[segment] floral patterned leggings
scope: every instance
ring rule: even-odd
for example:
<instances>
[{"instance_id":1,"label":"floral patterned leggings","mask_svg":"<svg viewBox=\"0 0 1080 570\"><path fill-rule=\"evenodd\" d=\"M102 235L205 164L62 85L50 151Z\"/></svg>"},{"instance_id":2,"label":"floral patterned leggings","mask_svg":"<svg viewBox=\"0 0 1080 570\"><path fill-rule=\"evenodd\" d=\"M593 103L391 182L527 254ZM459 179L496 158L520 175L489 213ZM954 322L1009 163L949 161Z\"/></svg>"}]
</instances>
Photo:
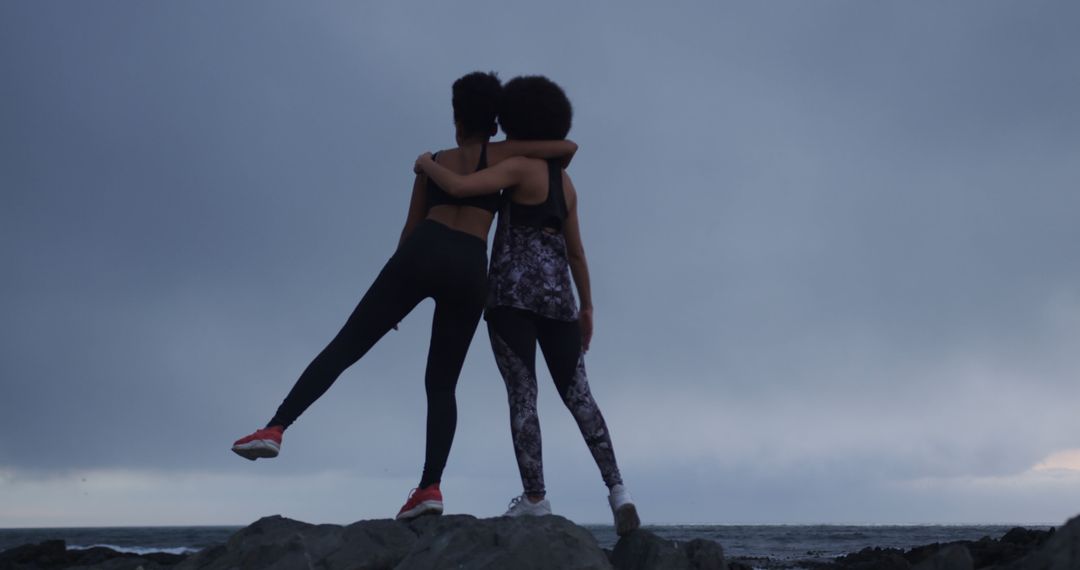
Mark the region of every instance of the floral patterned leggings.
<instances>
[{"instance_id":1,"label":"floral patterned leggings","mask_svg":"<svg viewBox=\"0 0 1080 570\"><path fill-rule=\"evenodd\" d=\"M538 341L560 396L574 418L600 470L603 479L608 488L622 483L610 437L603 417L589 389L583 360L581 331L578 321L562 321L545 318L528 311L506 307L488 309L486 318L494 355L507 389L513 442L525 494L543 496L545 492L542 458L541 435L536 405L537 397L537 382L535 368L536 345Z\"/></svg>"}]
</instances>

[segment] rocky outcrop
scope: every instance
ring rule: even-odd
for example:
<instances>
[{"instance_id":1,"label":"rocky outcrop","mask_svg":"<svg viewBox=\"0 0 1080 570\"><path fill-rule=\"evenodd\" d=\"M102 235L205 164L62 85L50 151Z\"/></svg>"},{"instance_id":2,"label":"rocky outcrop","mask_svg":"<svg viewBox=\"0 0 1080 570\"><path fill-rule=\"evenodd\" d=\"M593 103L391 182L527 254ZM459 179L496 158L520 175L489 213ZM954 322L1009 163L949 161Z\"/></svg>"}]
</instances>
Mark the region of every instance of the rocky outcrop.
<instances>
[{"instance_id":1,"label":"rocky outcrop","mask_svg":"<svg viewBox=\"0 0 1080 570\"><path fill-rule=\"evenodd\" d=\"M1068 552L1080 552L1080 516L1060 530L1043 531L1014 528L999 539L983 538L977 541L965 541L943 544L937 543L916 547L906 551L898 549L867 548L855 553L840 557L829 563L811 562L800 565L817 570L835 569L844 570L1036 570L1065 569L1080 570L1079 558L1060 566L1040 566L1048 560L1067 560ZM1058 538L1075 520L1075 531L1071 538Z\"/></svg>"},{"instance_id":2,"label":"rocky outcrop","mask_svg":"<svg viewBox=\"0 0 1080 570\"><path fill-rule=\"evenodd\" d=\"M339 568L372 569L392 568L408 551L416 540L416 534L407 525L388 520L361 521L347 526L331 525L314 525L277 516L261 519L236 533L224 544L198 552L180 564L177 570L252 568L275 569L306 568L317 565L328 570Z\"/></svg>"},{"instance_id":3,"label":"rocky outcrop","mask_svg":"<svg viewBox=\"0 0 1080 570\"><path fill-rule=\"evenodd\" d=\"M964 545L956 544L941 549L929 558L914 566L913 570L974 570L974 560L968 548Z\"/></svg>"},{"instance_id":4,"label":"rocky outcrop","mask_svg":"<svg viewBox=\"0 0 1080 570\"><path fill-rule=\"evenodd\" d=\"M1054 530L1046 531L1030 530L1018 527L1012 529L999 539L987 537L974 541L946 544L932 544L914 548L905 554L906 558L914 564L936 556L940 551L956 546L964 546L972 557L972 567L977 569L988 568L996 568L1008 565L1036 550L1053 534Z\"/></svg>"},{"instance_id":5,"label":"rocky outcrop","mask_svg":"<svg viewBox=\"0 0 1080 570\"><path fill-rule=\"evenodd\" d=\"M590 532L561 517L475 519L470 516L457 515L417 521L412 526L418 533L417 541L395 570L428 570L468 568L487 570L518 568L523 570L555 568L571 570L607 570L612 566Z\"/></svg>"},{"instance_id":6,"label":"rocky outcrop","mask_svg":"<svg viewBox=\"0 0 1080 570\"><path fill-rule=\"evenodd\" d=\"M313 567L328 570L428 570L470 568L479 570L512 568L531 569L561 568L583 570L606 570L612 568L606 556L588 531L561 517L554 516L526 519L478 519L464 514L441 517L424 517L408 523L385 520L363 521L344 527L333 525L313 525L276 516L262 519L233 535L226 544L199 552L178 566L176 570L222 570L236 568L264 568L269 570Z\"/></svg>"},{"instance_id":7,"label":"rocky outcrop","mask_svg":"<svg viewBox=\"0 0 1080 570\"><path fill-rule=\"evenodd\" d=\"M1071 570L1080 569L1080 515L1068 521L1048 538L1042 546L1013 565L1008 568L1011 570Z\"/></svg>"},{"instance_id":8,"label":"rocky outcrop","mask_svg":"<svg viewBox=\"0 0 1080 570\"><path fill-rule=\"evenodd\" d=\"M637 570L733 570L794 568L861 570L1080 570L1080 516L1071 520L1059 529L1047 531L1013 529L1000 538L921 546L909 550L870 548L831 560L796 561L760 559L726 560L720 544L705 540L682 542L663 539L644 529L621 538L610 553L600 549L590 532L561 517L479 519L464 514L439 517L424 517L407 523L388 520L361 521L347 526L310 524L277 516L263 518L231 536L227 542L185 557L163 553L136 555L99 547L69 551L62 540L18 547L0 553L0 570L60 569L153 570L223 570L236 568L282 570L301 568L364 570L516 569Z\"/></svg>"},{"instance_id":9,"label":"rocky outcrop","mask_svg":"<svg viewBox=\"0 0 1080 570\"><path fill-rule=\"evenodd\" d=\"M722 547L715 542L697 539L684 543L662 539L647 530L638 530L619 540L611 554L611 561L617 570L725 570Z\"/></svg>"},{"instance_id":10,"label":"rocky outcrop","mask_svg":"<svg viewBox=\"0 0 1080 570\"><path fill-rule=\"evenodd\" d=\"M156 570L160 568L169 568L183 560L185 556L163 553L156 553L139 555L130 553L119 552L109 548L99 547L84 549L67 549L64 540L51 540L36 544L20 546L0 553L0 570L60 569L79 570L85 568L93 568L111 570Z\"/></svg>"},{"instance_id":11,"label":"rocky outcrop","mask_svg":"<svg viewBox=\"0 0 1080 570\"><path fill-rule=\"evenodd\" d=\"M911 565L905 557L902 550L890 548L866 548L858 552L837 558L833 565L818 565L819 568L834 568L846 570L910 570Z\"/></svg>"},{"instance_id":12,"label":"rocky outcrop","mask_svg":"<svg viewBox=\"0 0 1080 570\"><path fill-rule=\"evenodd\" d=\"M407 523L388 520L361 521L347 526L310 524L277 516L266 517L233 534L226 543L205 549L188 557L164 555L157 559L123 554L105 548L69 551L61 540L25 546L0 553L0 570L21 570L33 568L107 568L113 570L157 570L163 568L178 570L217 570L248 569L289 570L297 568L317 568L321 570L505 570L630 570L726 570L721 547L713 541L695 540L685 543L662 539L647 531L637 531L619 541L612 554L601 549L590 532L559 516L481 519L463 514L439 517L424 517Z\"/></svg>"}]
</instances>

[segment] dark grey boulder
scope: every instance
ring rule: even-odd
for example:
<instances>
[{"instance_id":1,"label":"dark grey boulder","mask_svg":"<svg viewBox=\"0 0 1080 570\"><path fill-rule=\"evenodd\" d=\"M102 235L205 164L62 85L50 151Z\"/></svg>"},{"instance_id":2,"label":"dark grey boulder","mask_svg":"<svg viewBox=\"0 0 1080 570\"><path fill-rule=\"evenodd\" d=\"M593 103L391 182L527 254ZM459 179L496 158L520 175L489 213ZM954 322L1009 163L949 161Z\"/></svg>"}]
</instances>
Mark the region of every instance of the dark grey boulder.
<instances>
[{"instance_id":1,"label":"dark grey boulder","mask_svg":"<svg viewBox=\"0 0 1080 570\"><path fill-rule=\"evenodd\" d=\"M118 570L157 570L170 567L184 558L184 556L164 553L155 553L143 555L117 551L106 547L96 547L80 549L68 549L64 540L51 540L36 544L24 545L3 551L0 555L0 570L26 570L57 569L78 570L91 569Z\"/></svg>"},{"instance_id":2,"label":"dark grey boulder","mask_svg":"<svg viewBox=\"0 0 1080 570\"><path fill-rule=\"evenodd\" d=\"M1016 561L1037 550L1053 535L1054 531L1031 530L1018 527L1012 529L999 539L995 540L987 537L966 544L973 557L975 568L992 568L1007 567Z\"/></svg>"},{"instance_id":3,"label":"dark grey boulder","mask_svg":"<svg viewBox=\"0 0 1080 570\"><path fill-rule=\"evenodd\" d=\"M435 570L446 569L501 570L505 569L526 570L562 569L569 570L608 570L612 566L590 532L559 516L481 519L465 515L455 515L416 521L412 526L419 534L419 541L395 569L400 570Z\"/></svg>"},{"instance_id":4,"label":"dark grey boulder","mask_svg":"<svg viewBox=\"0 0 1080 570\"><path fill-rule=\"evenodd\" d=\"M152 559L135 556L136 557L120 557L107 560L102 562L85 565L65 566L65 570L161 570L174 568L175 566L159 564Z\"/></svg>"},{"instance_id":5,"label":"dark grey boulder","mask_svg":"<svg viewBox=\"0 0 1080 570\"><path fill-rule=\"evenodd\" d=\"M691 570L690 562L683 553L678 551L678 542L665 540L646 530L637 530L621 538L617 543L612 553L611 561L617 570L651 570L656 569Z\"/></svg>"},{"instance_id":6,"label":"dark grey boulder","mask_svg":"<svg viewBox=\"0 0 1080 570\"><path fill-rule=\"evenodd\" d=\"M722 548L716 542L698 539L685 543L663 539L646 530L637 530L621 538L612 552L611 561L616 570L725 570L725 566Z\"/></svg>"},{"instance_id":7,"label":"dark grey boulder","mask_svg":"<svg viewBox=\"0 0 1080 570\"><path fill-rule=\"evenodd\" d=\"M935 554L929 558L916 565L913 570L974 570L974 561L970 552L966 546L957 544L944 547Z\"/></svg>"},{"instance_id":8,"label":"dark grey boulder","mask_svg":"<svg viewBox=\"0 0 1080 570\"><path fill-rule=\"evenodd\" d=\"M868 547L857 552L836 558L833 567L848 570L910 570L911 564L904 558L904 551L893 548Z\"/></svg>"},{"instance_id":9,"label":"dark grey boulder","mask_svg":"<svg viewBox=\"0 0 1080 570\"><path fill-rule=\"evenodd\" d=\"M714 541L702 539L695 539L685 544L685 552L692 568L696 570L725 570L725 564L723 550L720 544Z\"/></svg>"},{"instance_id":10,"label":"dark grey boulder","mask_svg":"<svg viewBox=\"0 0 1080 570\"><path fill-rule=\"evenodd\" d=\"M394 568L407 554L417 541L417 534L409 525L389 519L358 521L345 527L340 535L341 543L338 549L324 559L328 569L347 568L361 570L377 570Z\"/></svg>"},{"instance_id":11,"label":"dark grey boulder","mask_svg":"<svg viewBox=\"0 0 1080 570\"><path fill-rule=\"evenodd\" d=\"M1075 570L1080 569L1080 515L1071 519L1058 529L1035 551L1008 567L1013 570Z\"/></svg>"},{"instance_id":12,"label":"dark grey boulder","mask_svg":"<svg viewBox=\"0 0 1080 570\"><path fill-rule=\"evenodd\" d=\"M68 559L65 540L49 540L36 544L28 544L9 549L0 553L0 568L22 568L31 564L41 567L56 567L66 563Z\"/></svg>"},{"instance_id":13,"label":"dark grey boulder","mask_svg":"<svg viewBox=\"0 0 1080 570\"><path fill-rule=\"evenodd\" d=\"M313 525L277 516L264 518L234 534L225 544L200 551L174 568L180 570L270 569L315 568L321 570L462 569L529 569L610 570L611 566L592 534L562 517L478 519L463 514L443 517L423 517L408 523L389 520L361 521L344 527L336 525Z\"/></svg>"},{"instance_id":14,"label":"dark grey boulder","mask_svg":"<svg viewBox=\"0 0 1080 570\"><path fill-rule=\"evenodd\" d=\"M341 546L341 536L346 529L336 525L312 525L280 516L273 516L260 519L235 533L223 547L208 548L191 556L175 568L182 570L196 569L203 570L224 570L238 568L259 568L269 570L286 570L294 568L309 568L319 564L327 570L334 568L324 564L323 560L335 554ZM368 568L359 566L350 566L347 568Z\"/></svg>"}]
</instances>

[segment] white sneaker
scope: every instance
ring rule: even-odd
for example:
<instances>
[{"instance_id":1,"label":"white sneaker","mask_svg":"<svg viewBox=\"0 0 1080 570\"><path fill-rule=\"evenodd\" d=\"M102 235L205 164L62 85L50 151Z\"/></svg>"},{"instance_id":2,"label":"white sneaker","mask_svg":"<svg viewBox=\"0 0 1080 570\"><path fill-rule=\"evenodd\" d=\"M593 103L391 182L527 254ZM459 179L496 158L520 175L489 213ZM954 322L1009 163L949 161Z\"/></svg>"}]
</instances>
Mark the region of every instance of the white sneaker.
<instances>
[{"instance_id":1,"label":"white sneaker","mask_svg":"<svg viewBox=\"0 0 1080 570\"><path fill-rule=\"evenodd\" d=\"M623 536L639 528L640 526L640 520L631 497L625 486L619 484L611 488L609 498L609 503L613 513L617 536Z\"/></svg>"},{"instance_id":2,"label":"white sneaker","mask_svg":"<svg viewBox=\"0 0 1080 570\"><path fill-rule=\"evenodd\" d=\"M541 516L552 514L550 502L545 498L538 502L534 503L529 500L525 494L512 499L506 512L503 516L515 517L524 516Z\"/></svg>"}]
</instances>

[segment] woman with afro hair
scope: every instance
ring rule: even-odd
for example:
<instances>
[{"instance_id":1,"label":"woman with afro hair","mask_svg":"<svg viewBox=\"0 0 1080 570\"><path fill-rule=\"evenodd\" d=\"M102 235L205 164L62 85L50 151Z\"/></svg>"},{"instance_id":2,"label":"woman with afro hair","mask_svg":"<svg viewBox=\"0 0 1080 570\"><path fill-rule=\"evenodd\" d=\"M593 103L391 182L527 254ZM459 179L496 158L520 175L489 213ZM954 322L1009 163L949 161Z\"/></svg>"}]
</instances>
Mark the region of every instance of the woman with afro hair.
<instances>
[{"instance_id":1,"label":"woman with afro hair","mask_svg":"<svg viewBox=\"0 0 1080 570\"><path fill-rule=\"evenodd\" d=\"M507 389L513 442L524 492L512 500L506 516L551 514L544 485L540 429L536 407L537 391L535 355L538 342L560 396L574 418L606 484L617 533L623 536L641 525L635 506L621 478L606 423L590 391L584 365L584 353L588 350L593 330L593 311L588 267L580 234L575 187L559 161L520 157L509 158L486 170L464 175L424 154L417 159L416 168L426 173L450 194L465 199L492 197L503 188L508 199L501 210L492 251L486 317L493 352ZM510 141L533 141L566 138L572 123L572 107L561 87L543 76L518 77L505 84L499 122ZM575 301L571 278L576 286L580 308Z\"/></svg>"}]
</instances>

